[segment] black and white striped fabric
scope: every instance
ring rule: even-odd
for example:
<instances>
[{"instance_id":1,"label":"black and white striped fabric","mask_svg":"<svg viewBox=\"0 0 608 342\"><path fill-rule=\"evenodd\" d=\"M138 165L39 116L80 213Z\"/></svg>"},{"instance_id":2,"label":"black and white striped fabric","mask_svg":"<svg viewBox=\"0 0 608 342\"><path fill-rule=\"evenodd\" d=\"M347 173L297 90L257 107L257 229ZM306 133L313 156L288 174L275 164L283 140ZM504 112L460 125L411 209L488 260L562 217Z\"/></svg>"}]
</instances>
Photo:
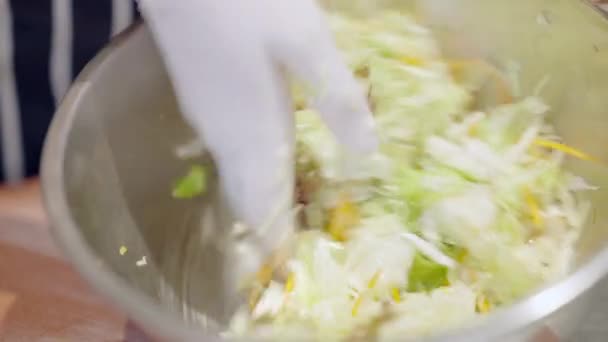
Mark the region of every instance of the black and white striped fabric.
<instances>
[{"instance_id":1,"label":"black and white striped fabric","mask_svg":"<svg viewBox=\"0 0 608 342\"><path fill-rule=\"evenodd\" d=\"M108 41L112 36L127 28L138 15L134 0L0 0L0 182L14 183L38 173L40 155L45 135L56 106L66 92L71 82L86 64Z\"/></svg>"}]
</instances>

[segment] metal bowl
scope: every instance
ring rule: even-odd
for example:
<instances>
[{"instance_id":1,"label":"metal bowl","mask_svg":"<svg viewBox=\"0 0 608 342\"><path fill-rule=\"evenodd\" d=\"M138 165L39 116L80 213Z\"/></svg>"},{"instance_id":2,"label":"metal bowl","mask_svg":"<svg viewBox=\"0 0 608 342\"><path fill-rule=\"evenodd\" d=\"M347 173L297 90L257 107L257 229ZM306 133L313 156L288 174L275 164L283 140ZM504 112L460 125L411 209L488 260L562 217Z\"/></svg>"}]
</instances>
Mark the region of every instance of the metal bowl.
<instances>
[{"instance_id":1,"label":"metal bowl","mask_svg":"<svg viewBox=\"0 0 608 342\"><path fill-rule=\"evenodd\" d=\"M228 295L221 280L224 252L208 237L222 233L217 222L220 213L214 188L205 198L180 202L169 196L173 181L187 170L193 162L175 158L174 148L195 138L179 114L171 86L152 40L144 26L138 26L121 35L90 64L74 84L58 111L47 139L43 164L43 179L45 200L57 240L81 273L96 287L154 335L164 339L209 341L219 339L217 332L230 314ZM608 157L608 75L608 23L600 12L586 2L574 0L424 0L414 7L418 14L437 34L447 55L453 57L480 57L503 69L520 70L521 94L531 93L545 76L543 95L552 107L552 120L566 141L606 161ZM608 270L608 172L599 164L573 161L567 166L602 188L590 195L595 208L577 248L577 267L568 277L537 292L512 306L492 314L480 322L436 339L443 341L519 341L533 338L542 329L549 327L559 336L568 336L577 326L593 295L593 288ZM371 14L380 6L409 6L413 3L402 1L348 1L348 8ZM330 1L327 6L338 9L346 1ZM136 264L145 255L148 264L140 268ZM121 246L129 248L125 256L118 253Z\"/></svg>"}]
</instances>

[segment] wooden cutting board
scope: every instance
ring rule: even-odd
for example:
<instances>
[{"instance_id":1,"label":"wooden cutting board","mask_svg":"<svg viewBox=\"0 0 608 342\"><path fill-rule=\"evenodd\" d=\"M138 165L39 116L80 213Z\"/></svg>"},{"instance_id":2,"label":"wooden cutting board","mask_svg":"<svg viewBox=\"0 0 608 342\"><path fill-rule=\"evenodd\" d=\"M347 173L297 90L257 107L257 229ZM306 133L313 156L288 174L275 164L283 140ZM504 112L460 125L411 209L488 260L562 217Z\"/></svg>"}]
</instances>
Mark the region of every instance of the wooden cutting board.
<instances>
[{"instance_id":1,"label":"wooden cutting board","mask_svg":"<svg viewBox=\"0 0 608 342\"><path fill-rule=\"evenodd\" d=\"M53 243L49 233L47 221L41 204L38 182L32 181L21 186L10 189L0 187L0 341L63 341L111 341L140 342L151 341L121 313L109 305L87 285L65 260Z\"/></svg>"}]
</instances>

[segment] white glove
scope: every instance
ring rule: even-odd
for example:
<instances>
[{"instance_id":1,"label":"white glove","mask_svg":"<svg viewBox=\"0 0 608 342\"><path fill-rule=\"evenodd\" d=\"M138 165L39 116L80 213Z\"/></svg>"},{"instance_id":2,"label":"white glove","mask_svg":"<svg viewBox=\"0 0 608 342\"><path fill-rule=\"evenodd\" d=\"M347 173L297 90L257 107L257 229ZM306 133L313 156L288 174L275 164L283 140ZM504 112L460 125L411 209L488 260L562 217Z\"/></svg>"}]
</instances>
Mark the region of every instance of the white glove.
<instances>
[{"instance_id":1,"label":"white glove","mask_svg":"<svg viewBox=\"0 0 608 342\"><path fill-rule=\"evenodd\" d=\"M335 46L322 12L313 0L139 0L141 10L162 54L184 115L197 132L214 158L219 170L221 186L235 215L260 235L256 242L262 250L270 250L293 230L293 221L290 212L293 201L294 167L294 121L285 75L290 74L311 87L316 95L313 103L338 140L354 153L370 153L377 147L373 121L364 93L343 61Z\"/></svg>"}]
</instances>

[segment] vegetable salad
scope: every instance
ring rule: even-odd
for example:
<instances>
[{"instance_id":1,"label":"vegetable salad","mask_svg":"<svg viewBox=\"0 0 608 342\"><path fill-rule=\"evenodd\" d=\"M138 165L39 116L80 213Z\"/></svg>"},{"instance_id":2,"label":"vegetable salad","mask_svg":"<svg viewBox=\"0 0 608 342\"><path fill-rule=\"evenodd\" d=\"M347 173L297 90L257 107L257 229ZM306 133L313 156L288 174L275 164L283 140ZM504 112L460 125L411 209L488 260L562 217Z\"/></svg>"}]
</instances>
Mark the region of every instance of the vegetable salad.
<instances>
[{"instance_id":1,"label":"vegetable salad","mask_svg":"<svg viewBox=\"0 0 608 342\"><path fill-rule=\"evenodd\" d=\"M287 340L295 338L329 341L360 339L388 340L431 335L463 324L512 302L568 272L576 241L590 206L576 193L594 188L561 167L565 156L591 160L591 156L562 143L545 119L550 109L538 96L514 98L509 83L494 67L479 61L454 61L443 58L431 32L403 13L388 12L366 19L330 15L337 42L351 68L367 92L381 142L380 151L370 156L352 155L340 146L312 107L308 107L303 87L294 87L297 133L297 191L301 229L294 238L289 254L264 266L248 288L249 300L234 316L227 336ZM497 99L495 104L481 110L474 105L483 79L492 83Z\"/></svg>"}]
</instances>

